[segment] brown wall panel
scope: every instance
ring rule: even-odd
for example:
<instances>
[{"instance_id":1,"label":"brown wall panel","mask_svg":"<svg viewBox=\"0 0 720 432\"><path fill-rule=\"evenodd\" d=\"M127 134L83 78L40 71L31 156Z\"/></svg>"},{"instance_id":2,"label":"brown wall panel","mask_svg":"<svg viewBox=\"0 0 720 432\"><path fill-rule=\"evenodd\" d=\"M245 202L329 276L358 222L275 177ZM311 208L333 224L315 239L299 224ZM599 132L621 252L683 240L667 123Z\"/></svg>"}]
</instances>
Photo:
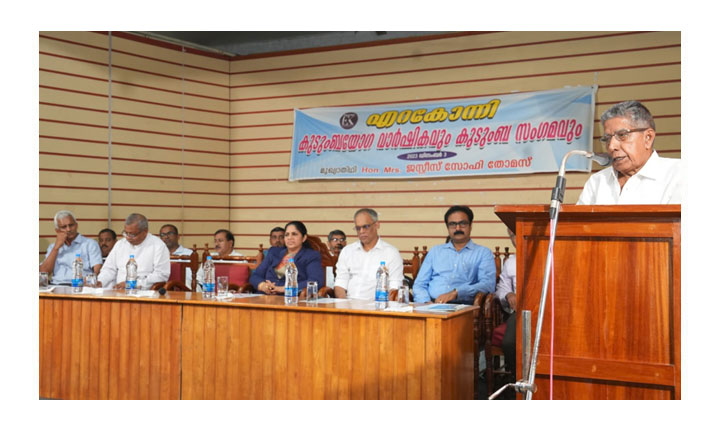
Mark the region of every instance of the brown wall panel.
<instances>
[{"instance_id":1,"label":"brown wall panel","mask_svg":"<svg viewBox=\"0 0 720 432\"><path fill-rule=\"evenodd\" d=\"M512 176L483 176L431 179L287 182L294 108L412 102L552 89L570 85L598 85L596 117L615 102L635 98L643 101L658 118L656 147L665 157L681 157L680 32L492 32L454 37L230 61L191 53L166 44L147 44L139 36L113 33L112 106L112 217L122 219L133 210L144 212L153 220L178 220L191 241L212 242L210 234L223 225L242 235L235 244L246 253L258 242L267 242L268 229L292 219L306 220L311 233L321 235L338 226L353 240L351 216L358 207L375 205L386 222L380 232L401 250L408 251L414 246L439 244L446 231L440 221L448 205L469 204L476 213L473 234L488 247L511 245L492 211L492 204L547 203L555 179L554 173ZM103 210L107 218L107 195L96 188L107 188L108 123L108 34L88 32L44 32L40 34L40 118L40 136L40 151L41 202L63 202L96 218ZM576 202L588 173L569 173L565 203ZM40 204L41 219L52 217L59 204ZM106 174L65 173L57 170L94 171ZM602 134L597 120L593 135Z\"/></svg>"}]
</instances>

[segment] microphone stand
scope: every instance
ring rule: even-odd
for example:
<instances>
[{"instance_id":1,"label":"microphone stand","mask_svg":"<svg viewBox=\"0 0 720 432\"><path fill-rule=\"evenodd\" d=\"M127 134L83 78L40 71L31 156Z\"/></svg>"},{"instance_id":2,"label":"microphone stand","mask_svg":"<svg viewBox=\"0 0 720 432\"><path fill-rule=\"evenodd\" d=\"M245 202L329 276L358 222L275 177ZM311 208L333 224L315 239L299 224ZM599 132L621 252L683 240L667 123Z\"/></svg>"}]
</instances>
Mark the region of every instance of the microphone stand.
<instances>
[{"instance_id":1,"label":"microphone stand","mask_svg":"<svg viewBox=\"0 0 720 432\"><path fill-rule=\"evenodd\" d=\"M563 201L566 182L565 175L565 169L568 158L573 155L581 155L591 159L597 157L594 153L581 150L572 150L565 155L562 161L556 184L552 191L549 213L550 219L550 235L541 295L541 300L538 313L535 338L533 346L531 363L526 379L522 379L513 384L507 384L490 396L490 400L494 399L508 387L512 387L518 392L525 393L525 400L532 400L532 395L537 389L535 382L535 377L537 365L537 360L544 315L552 261L555 238L555 230L558 218L560 205ZM599 164L609 164L609 159L603 160Z\"/></svg>"}]
</instances>

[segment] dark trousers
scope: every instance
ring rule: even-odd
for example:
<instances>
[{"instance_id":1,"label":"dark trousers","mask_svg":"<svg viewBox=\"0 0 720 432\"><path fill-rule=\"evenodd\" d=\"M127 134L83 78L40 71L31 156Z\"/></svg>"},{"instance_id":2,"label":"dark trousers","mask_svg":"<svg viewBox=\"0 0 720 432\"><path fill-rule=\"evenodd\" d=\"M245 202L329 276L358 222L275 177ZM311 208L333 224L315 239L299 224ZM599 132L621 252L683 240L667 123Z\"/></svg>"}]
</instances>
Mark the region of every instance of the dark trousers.
<instances>
[{"instance_id":1,"label":"dark trousers","mask_svg":"<svg viewBox=\"0 0 720 432\"><path fill-rule=\"evenodd\" d=\"M506 370L515 374L516 366L516 314L514 311L507 320L507 326L506 331L503 337L502 346L504 358L506 366Z\"/></svg>"}]
</instances>

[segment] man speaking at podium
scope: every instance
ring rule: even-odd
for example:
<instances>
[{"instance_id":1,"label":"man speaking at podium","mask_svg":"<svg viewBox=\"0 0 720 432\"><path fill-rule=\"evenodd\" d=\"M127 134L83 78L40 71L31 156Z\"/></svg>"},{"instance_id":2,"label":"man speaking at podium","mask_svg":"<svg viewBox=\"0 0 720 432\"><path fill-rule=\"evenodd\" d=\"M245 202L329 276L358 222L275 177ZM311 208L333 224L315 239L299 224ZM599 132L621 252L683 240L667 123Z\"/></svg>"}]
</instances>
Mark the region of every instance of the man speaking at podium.
<instances>
[{"instance_id":1,"label":"man speaking at podium","mask_svg":"<svg viewBox=\"0 0 720 432\"><path fill-rule=\"evenodd\" d=\"M659 157L653 147L656 134L654 120L648 109L638 101L625 101L615 105L602 114L601 120L605 134L600 138L612 160L612 166L592 175L585 184L577 205L650 204L681 204L682 185L681 162L677 159Z\"/></svg>"}]
</instances>

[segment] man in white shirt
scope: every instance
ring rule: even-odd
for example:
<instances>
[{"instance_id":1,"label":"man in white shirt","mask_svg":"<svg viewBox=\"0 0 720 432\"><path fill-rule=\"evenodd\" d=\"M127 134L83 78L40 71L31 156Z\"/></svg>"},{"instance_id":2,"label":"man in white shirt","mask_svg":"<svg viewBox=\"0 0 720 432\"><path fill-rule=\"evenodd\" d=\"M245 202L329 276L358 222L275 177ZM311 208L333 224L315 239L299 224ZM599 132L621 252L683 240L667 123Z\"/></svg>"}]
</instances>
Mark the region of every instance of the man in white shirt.
<instances>
[{"instance_id":1,"label":"man in white shirt","mask_svg":"<svg viewBox=\"0 0 720 432\"><path fill-rule=\"evenodd\" d=\"M126 265L132 254L138 266L138 278L140 289L149 289L155 282L164 282L168 280L170 273L169 251L165 243L156 236L148 233L148 221L146 217L140 214L134 213L127 217L123 233L123 238L116 243L103 265L98 278L100 284L104 287L113 287L117 289L125 289Z\"/></svg>"},{"instance_id":2,"label":"man in white shirt","mask_svg":"<svg viewBox=\"0 0 720 432\"><path fill-rule=\"evenodd\" d=\"M334 290L336 298L346 298L370 300L375 299L376 273L381 261L384 261L389 271L389 281L390 289L395 289L401 286L403 278L403 262L398 250L393 246L380 239L378 233L380 226L377 212L371 209L363 208L355 212L354 221L359 240L343 248L340 253L337 264Z\"/></svg>"},{"instance_id":3,"label":"man in white shirt","mask_svg":"<svg viewBox=\"0 0 720 432\"><path fill-rule=\"evenodd\" d=\"M612 166L592 175L585 184L577 204L581 205L642 204L681 204L684 177L679 159L662 158L653 150L654 139L656 135L654 119L645 106L636 101L627 101L616 104L600 116L605 133L600 139L605 145L612 159Z\"/></svg>"},{"instance_id":4,"label":"man in white shirt","mask_svg":"<svg viewBox=\"0 0 720 432\"><path fill-rule=\"evenodd\" d=\"M191 255L193 250L186 248L179 244L179 236L177 227L171 224L166 224L161 227L159 232L159 236L161 240L165 243L168 249L170 255L183 256Z\"/></svg>"}]
</instances>

